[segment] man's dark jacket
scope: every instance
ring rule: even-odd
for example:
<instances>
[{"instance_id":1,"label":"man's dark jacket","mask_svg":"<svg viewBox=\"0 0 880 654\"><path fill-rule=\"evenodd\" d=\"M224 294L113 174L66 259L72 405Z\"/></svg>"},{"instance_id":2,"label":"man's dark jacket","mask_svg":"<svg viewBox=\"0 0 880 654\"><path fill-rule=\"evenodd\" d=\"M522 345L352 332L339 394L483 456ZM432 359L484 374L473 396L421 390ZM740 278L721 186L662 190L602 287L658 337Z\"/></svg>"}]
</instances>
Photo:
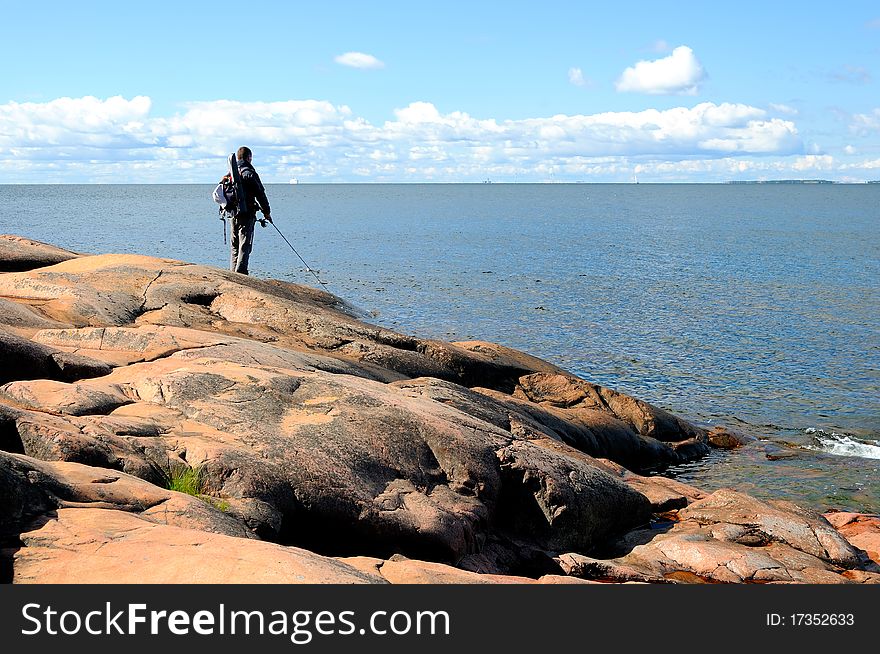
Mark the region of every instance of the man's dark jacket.
<instances>
[{"instance_id":1,"label":"man's dark jacket","mask_svg":"<svg viewBox=\"0 0 880 654\"><path fill-rule=\"evenodd\" d=\"M271 212L268 200L266 196L265 190L259 176L251 164L246 161L238 161L238 166L245 192L247 207L246 215L249 217L256 217L257 205L261 208L264 216L269 216Z\"/></svg>"}]
</instances>

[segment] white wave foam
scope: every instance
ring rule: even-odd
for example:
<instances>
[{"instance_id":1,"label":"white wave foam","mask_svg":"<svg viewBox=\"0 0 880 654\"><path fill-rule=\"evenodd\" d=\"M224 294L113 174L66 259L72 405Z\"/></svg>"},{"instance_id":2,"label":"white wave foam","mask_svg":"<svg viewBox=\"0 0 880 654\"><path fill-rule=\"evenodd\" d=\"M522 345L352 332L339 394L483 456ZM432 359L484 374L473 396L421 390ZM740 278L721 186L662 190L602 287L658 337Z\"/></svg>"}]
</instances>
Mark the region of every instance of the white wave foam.
<instances>
[{"instance_id":1,"label":"white wave foam","mask_svg":"<svg viewBox=\"0 0 880 654\"><path fill-rule=\"evenodd\" d=\"M821 429L809 428L804 431L813 437L816 445L809 448L830 454L842 456L853 456L871 459L880 459L880 441L859 440L847 435L834 432L827 432Z\"/></svg>"}]
</instances>

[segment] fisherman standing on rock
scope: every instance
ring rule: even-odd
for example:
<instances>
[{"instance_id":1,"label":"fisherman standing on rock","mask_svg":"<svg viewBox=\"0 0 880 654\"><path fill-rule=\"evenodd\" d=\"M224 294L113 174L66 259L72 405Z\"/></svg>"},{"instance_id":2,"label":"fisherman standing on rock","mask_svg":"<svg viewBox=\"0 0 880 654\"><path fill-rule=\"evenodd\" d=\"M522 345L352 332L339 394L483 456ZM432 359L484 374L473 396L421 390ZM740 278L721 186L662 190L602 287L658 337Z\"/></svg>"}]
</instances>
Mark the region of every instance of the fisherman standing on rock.
<instances>
[{"instance_id":1,"label":"fisherman standing on rock","mask_svg":"<svg viewBox=\"0 0 880 654\"><path fill-rule=\"evenodd\" d=\"M329 289L308 264L274 223L270 214L270 208L263 184L252 165L252 150L243 146L228 156L228 171L215 188L212 195L214 202L220 205L219 213L224 225L224 244L226 240L226 221L231 219L231 271L248 274L248 264L253 245L254 230L257 210L263 213L260 223L264 228L269 222L307 269L329 294Z\"/></svg>"},{"instance_id":2,"label":"fisherman standing on rock","mask_svg":"<svg viewBox=\"0 0 880 654\"><path fill-rule=\"evenodd\" d=\"M231 235L231 271L248 274L248 264L253 245L254 232L257 210L261 211L264 217L260 221L264 228L266 222L272 223L271 211L264 187L257 172L252 165L252 152L248 147L242 146L237 150L237 166L244 193L244 209L232 218Z\"/></svg>"}]
</instances>

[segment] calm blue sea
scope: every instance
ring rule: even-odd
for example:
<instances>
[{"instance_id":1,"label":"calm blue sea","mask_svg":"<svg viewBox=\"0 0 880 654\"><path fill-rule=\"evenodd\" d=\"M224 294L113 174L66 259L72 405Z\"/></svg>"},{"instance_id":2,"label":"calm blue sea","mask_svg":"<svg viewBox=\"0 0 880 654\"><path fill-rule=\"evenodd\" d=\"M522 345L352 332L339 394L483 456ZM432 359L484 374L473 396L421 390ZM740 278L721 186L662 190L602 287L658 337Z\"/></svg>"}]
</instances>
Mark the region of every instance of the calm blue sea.
<instances>
[{"instance_id":1,"label":"calm blue sea","mask_svg":"<svg viewBox=\"0 0 880 654\"><path fill-rule=\"evenodd\" d=\"M701 422L738 424L772 441L793 446L796 457L771 462L761 455L717 453L707 461L674 471L684 479L712 486L733 485L758 494L793 496L820 506L880 510L880 185L271 185L267 190L276 223L333 292L374 315L372 321L408 333L447 340L480 339L500 342L548 359L588 379L637 396ZM84 252L135 252L221 266L228 260L210 186L0 186L0 229ZM251 274L317 285L274 230L258 228Z\"/></svg>"}]
</instances>

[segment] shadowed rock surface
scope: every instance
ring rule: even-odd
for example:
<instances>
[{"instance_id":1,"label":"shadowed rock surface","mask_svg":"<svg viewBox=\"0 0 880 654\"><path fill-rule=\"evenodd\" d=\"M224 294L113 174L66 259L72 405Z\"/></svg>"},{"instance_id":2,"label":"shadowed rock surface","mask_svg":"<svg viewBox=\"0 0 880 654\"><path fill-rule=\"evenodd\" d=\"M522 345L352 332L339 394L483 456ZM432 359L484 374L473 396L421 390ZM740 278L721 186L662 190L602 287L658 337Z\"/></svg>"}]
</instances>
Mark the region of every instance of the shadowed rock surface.
<instances>
[{"instance_id":1,"label":"shadowed rock surface","mask_svg":"<svg viewBox=\"0 0 880 654\"><path fill-rule=\"evenodd\" d=\"M846 581L842 572L858 570L860 582L872 580L866 557L823 520L791 505L765 504L741 494L710 494L663 477L641 477L637 471L690 460L710 451L707 431L650 404L575 377L551 364L499 345L477 341L449 343L412 337L361 322L340 299L317 290L174 261L133 255L68 256L49 265L0 275L0 354L0 442L4 553L6 577L18 581L305 581L395 583L560 582L564 576L623 581ZM199 498L162 489L172 469L199 471ZM31 242L26 252L8 256L7 271L24 258L36 264L55 250ZM241 570L238 578L220 579L204 565L206 552ZM656 529L652 514L677 513L671 528ZM144 578L135 571L166 565ZM731 446L728 438L715 438L717 447Z\"/></svg>"},{"instance_id":2,"label":"shadowed rock surface","mask_svg":"<svg viewBox=\"0 0 880 654\"><path fill-rule=\"evenodd\" d=\"M0 236L0 272L13 272L24 271L59 263L80 256L79 254L54 246L18 236L5 234Z\"/></svg>"},{"instance_id":3,"label":"shadowed rock surface","mask_svg":"<svg viewBox=\"0 0 880 654\"><path fill-rule=\"evenodd\" d=\"M0 385L12 380L35 379L47 379L68 381L105 375L113 368L107 363L84 356L52 348L5 331L0 328L0 360L4 361L0 373Z\"/></svg>"}]
</instances>

